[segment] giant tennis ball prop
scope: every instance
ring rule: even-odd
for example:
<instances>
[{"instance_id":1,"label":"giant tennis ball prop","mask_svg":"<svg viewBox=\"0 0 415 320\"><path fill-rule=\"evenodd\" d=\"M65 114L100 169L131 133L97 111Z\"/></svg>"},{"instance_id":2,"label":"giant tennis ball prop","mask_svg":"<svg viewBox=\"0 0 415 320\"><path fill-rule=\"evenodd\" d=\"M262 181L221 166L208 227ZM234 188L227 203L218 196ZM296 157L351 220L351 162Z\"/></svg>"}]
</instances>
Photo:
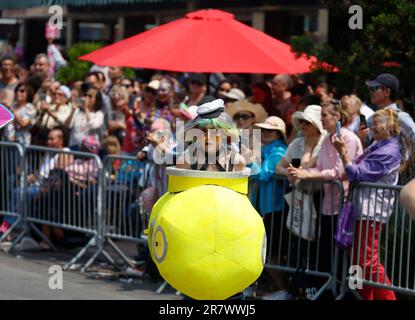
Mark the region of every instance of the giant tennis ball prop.
<instances>
[{"instance_id":1,"label":"giant tennis ball prop","mask_svg":"<svg viewBox=\"0 0 415 320\"><path fill-rule=\"evenodd\" d=\"M246 195L247 191L248 178L241 173L207 172L169 168L169 190L155 205L150 216L148 242L151 255L163 278L174 288L195 299L225 299L243 290L255 281L262 272L265 254L266 242L265 229L261 218L251 204Z\"/></svg>"}]
</instances>

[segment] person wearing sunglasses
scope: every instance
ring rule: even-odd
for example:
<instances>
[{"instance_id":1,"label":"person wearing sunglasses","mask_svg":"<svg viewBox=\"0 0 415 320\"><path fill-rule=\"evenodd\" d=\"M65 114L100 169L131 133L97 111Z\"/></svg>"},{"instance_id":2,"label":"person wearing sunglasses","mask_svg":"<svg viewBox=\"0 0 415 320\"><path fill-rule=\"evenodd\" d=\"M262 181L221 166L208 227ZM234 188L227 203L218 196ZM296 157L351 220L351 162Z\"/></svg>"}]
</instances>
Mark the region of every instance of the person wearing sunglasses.
<instances>
[{"instance_id":1,"label":"person wearing sunglasses","mask_svg":"<svg viewBox=\"0 0 415 320\"><path fill-rule=\"evenodd\" d=\"M14 102L10 110L14 113L15 121L5 127L4 132L5 136L8 141L14 141L19 143L26 147L31 144L31 135L30 128L35 124L36 116L36 110L32 103L34 93L31 87L24 83L19 83L16 87L14 93Z\"/></svg>"},{"instance_id":2,"label":"person wearing sunglasses","mask_svg":"<svg viewBox=\"0 0 415 320\"><path fill-rule=\"evenodd\" d=\"M232 118L239 129L247 129L252 130L255 123L263 122L267 118L268 114L260 104L251 103L245 100L241 100L233 103L228 106L225 110Z\"/></svg>"},{"instance_id":3,"label":"person wearing sunglasses","mask_svg":"<svg viewBox=\"0 0 415 320\"><path fill-rule=\"evenodd\" d=\"M71 90L67 86L61 85L53 92L52 103L50 104L45 101L41 101L39 104L39 117L37 121L37 126L42 135L38 137L37 143L42 145L46 145L46 141L44 141L48 134L51 129L57 126L63 126L67 120L70 116L72 111L72 104L70 103L71 95Z\"/></svg>"},{"instance_id":4,"label":"person wearing sunglasses","mask_svg":"<svg viewBox=\"0 0 415 320\"><path fill-rule=\"evenodd\" d=\"M128 102L130 109L132 109L134 108L134 104L136 97L134 93L134 88L132 80L131 80L127 78L123 78L121 81L120 85L125 88L126 88L129 95L129 102Z\"/></svg>"},{"instance_id":5,"label":"person wearing sunglasses","mask_svg":"<svg viewBox=\"0 0 415 320\"><path fill-rule=\"evenodd\" d=\"M378 109L386 109L390 108L397 112L401 130L400 131L399 139L401 146L405 146L405 153L402 153L402 161L404 165L409 163L409 161L413 154L415 141L415 125L414 121L410 115L399 108L396 102L399 94L399 81L393 74L386 73L378 75L374 80L365 82L369 89L371 102ZM373 116L367 120L368 128L360 128L358 135L364 144L368 147L368 141L372 142L373 138L369 128L372 126Z\"/></svg>"},{"instance_id":6,"label":"person wearing sunglasses","mask_svg":"<svg viewBox=\"0 0 415 320\"><path fill-rule=\"evenodd\" d=\"M158 108L158 103L157 99L158 97L159 91L162 87L162 82L156 79L151 81L147 84L143 90L142 96L136 99L134 109L134 116L137 122L138 121L137 125L141 126L145 132L150 130L151 126L156 119L161 118L165 118L166 114L169 121L172 118L169 118L170 114L168 108Z\"/></svg>"},{"instance_id":7,"label":"person wearing sunglasses","mask_svg":"<svg viewBox=\"0 0 415 320\"><path fill-rule=\"evenodd\" d=\"M242 153L246 158L246 163L252 163L253 161L257 161L261 157L259 148L255 150L253 145L257 144L260 145L261 143L259 135L254 135L254 124L264 122L268 115L264 108L263 108L261 104L256 104L249 102L246 100L242 100L229 104L225 110L232 118L238 129L247 130L248 135L246 135L241 132L241 142L240 146ZM249 139L247 142L243 139Z\"/></svg>"}]
</instances>

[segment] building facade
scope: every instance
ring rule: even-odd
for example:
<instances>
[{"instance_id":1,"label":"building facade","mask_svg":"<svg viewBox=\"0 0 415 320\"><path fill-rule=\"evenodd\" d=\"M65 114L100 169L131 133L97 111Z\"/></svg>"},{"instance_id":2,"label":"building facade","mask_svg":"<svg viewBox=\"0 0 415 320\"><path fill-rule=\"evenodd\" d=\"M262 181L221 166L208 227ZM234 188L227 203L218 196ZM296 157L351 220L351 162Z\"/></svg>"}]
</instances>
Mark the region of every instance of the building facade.
<instances>
[{"instance_id":1,"label":"building facade","mask_svg":"<svg viewBox=\"0 0 415 320\"><path fill-rule=\"evenodd\" d=\"M183 17L186 12L207 8L214 8L224 10L235 14L236 19L283 41L287 42L292 35L310 34L315 38L316 42L321 44L327 42L328 36L329 16L327 8L320 4L320 0L265 0L261 1L233 0L221 1L161 0L0 0L1 18L14 24L18 33L19 43L25 48L25 60L30 64L37 53L45 52L47 44L44 36L45 24L51 19L56 22L62 17L62 26L58 42L63 47L69 47L78 41L99 41L108 44L134 35L164 23Z\"/></svg>"}]
</instances>

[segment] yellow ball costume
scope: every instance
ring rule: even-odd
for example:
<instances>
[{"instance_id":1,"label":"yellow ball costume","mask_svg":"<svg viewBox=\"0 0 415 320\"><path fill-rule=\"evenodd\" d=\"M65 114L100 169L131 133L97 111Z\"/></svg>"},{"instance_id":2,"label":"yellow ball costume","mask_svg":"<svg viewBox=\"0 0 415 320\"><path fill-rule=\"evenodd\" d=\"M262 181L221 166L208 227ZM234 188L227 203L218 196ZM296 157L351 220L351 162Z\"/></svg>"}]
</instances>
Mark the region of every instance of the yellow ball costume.
<instances>
[{"instance_id":1,"label":"yellow ball costume","mask_svg":"<svg viewBox=\"0 0 415 320\"><path fill-rule=\"evenodd\" d=\"M148 242L151 255L163 278L174 288L195 299L225 299L243 290L255 281L263 271L266 243L265 229L261 218L247 198L248 177L240 172L215 172L197 171L173 168L168 168L169 182L168 192L154 205L149 221Z\"/></svg>"}]
</instances>

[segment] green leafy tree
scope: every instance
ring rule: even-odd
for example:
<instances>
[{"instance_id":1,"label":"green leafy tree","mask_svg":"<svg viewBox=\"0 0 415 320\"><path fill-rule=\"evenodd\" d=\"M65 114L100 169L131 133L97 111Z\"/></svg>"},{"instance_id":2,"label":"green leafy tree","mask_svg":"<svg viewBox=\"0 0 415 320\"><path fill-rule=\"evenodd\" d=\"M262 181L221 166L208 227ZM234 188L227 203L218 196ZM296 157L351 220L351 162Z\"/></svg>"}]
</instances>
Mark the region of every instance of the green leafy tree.
<instances>
[{"instance_id":1,"label":"green leafy tree","mask_svg":"<svg viewBox=\"0 0 415 320\"><path fill-rule=\"evenodd\" d=\"M63 83L69 84L83 79L88 72L92 64L87 61L78 60L78 57L89 53L98 49L104 45L101 43L85 42L81 42L74 45L67 50L68 62L66 66L59 69L57 75L57 80Z\"/></svg>"},{"instance_id":2,"label":"green leafy tree","mask_svg":"<svg viewBox=\"0 0 415 320\"><path fill-rule=\"evenodd\" d=\"M371 79L381 72L388 72L394 74L400 79L401 87L401 95L407 108L415 103L415 2L411 0L371 0L365 1L359 0L353 1L322 0L322 4L327 5L330 11L331 26L330 31L337 39L337 47L328 45L318 46L309 35L292 37L291 43L296 52L316 56L320 61L325 61L338 67L340 71L334 78L334 83L341 93L346 92L355 92L364 99L368 99L368 93L364 80ZM351 30L348 25L349 18L353 16L347 12L351 5L360 5L363 10L363 30Z\"/></svg>"},{"instance_id":3,"label":"green leafy tree","mask_svg":"<svg viewBox=\"0 0 415 320\"><path fill-rule=\"evenodd\" d=\"M103 47L103 43L91 42L79 42L67 50L68 62L66 66L59 69L57 75L57 80L63 83L70 84L76 81L82 80L89 71L93 63L86 61L78 60L79 57L99 49ZM133 69L129 68L124 68L123 72L125 77L130 78L135 78L135 73Z\"/></svg>"}]
</instances>

